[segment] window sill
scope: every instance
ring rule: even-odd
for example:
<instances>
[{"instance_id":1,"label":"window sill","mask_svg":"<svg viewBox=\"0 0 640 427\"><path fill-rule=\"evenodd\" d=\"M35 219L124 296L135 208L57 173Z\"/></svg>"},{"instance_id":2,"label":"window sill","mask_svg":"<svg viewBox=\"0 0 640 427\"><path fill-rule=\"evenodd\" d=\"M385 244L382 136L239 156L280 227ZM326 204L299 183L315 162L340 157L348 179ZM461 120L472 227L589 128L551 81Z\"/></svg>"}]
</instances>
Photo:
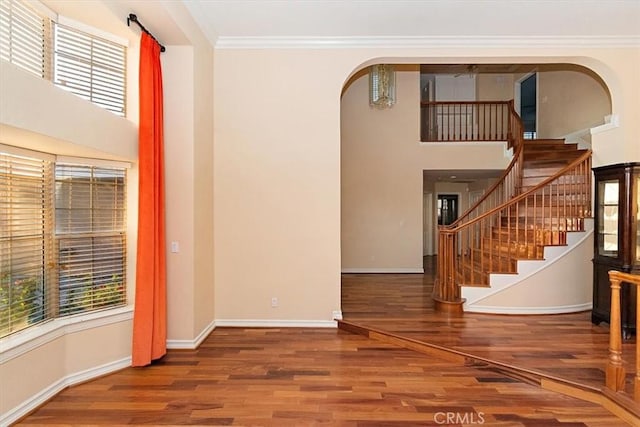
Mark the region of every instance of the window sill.
<instances>
[{"instance_id":1,"label":"window sill","mask_svg":"<svg viewBox=\"0 0 640 427\"><path fill-rule=\"evenodd\" d=\"M96 312L75 315L67 317L55 319L0 339L0 365L10 360L68 334L129 320L133 318L133 306L125 306L112 309Z\"/></svg>"}]
</instances>

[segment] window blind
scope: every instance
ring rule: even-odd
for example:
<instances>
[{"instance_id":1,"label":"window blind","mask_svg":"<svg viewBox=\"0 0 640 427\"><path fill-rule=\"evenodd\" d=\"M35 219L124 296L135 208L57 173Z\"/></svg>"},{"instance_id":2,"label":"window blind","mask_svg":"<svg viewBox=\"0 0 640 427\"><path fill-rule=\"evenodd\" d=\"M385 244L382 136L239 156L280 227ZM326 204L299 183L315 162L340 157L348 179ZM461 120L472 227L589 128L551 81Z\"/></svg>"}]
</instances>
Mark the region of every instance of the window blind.
<instances>
[{"instance_id":1,"label":"window blind","mask_svg":"<svg viewBox=\"0 0 640 427\"><path fill-rule=\"evenodd\" d=\"M55 24L54 72L54 84L121 116L125 116L126 54L126 47L110 41L93 36L60 24Z\"/></svg>"},{"instance_id":2,"label":"window blind","mask_svg":"<svg viewBox=\"0 0 640 427\"><path fill-rule=\"evenodd\" d=\"M56 85L120 116L126 116L126 46L55 22L42 12L32 9L29 4L21 0L0 0L0 58L10 62L40 77L53 81Z\"/></svg>"},{"instance_id":3,"label":"window blind","mask_svg":"<svg viewBox=\"0 0 640 427\"><path fill-rule=\"evenodd\" d=\"M59 314L63 315L124 304L126 299L125 280L126 249L125 228L125 185L126 171L122 169L115 169L76 165L57 164L55 168L56 195L55 199L57 252L58 258L58 300Z\"/></svg>"},{"instance_id":4,"label":"window blind","mask_svg":"<svg viewBox=\"0 0 640 427\"><path fill-rule=\"evenodd\" d=\"M42 78L49 78L51 61L49 52L51 39L51 21L46 17L42 16L22 2L14 0L2 0L0 4L0 58L12 63Z\"/></svg>"},{"instance_id":5,"label":"window blind","mask_svg":"<svg viewBox=\"0 0 640 427\"><path fill-rule=\"evenodd\" d=\"M49 314L49 298L45 288L49 282L47 267L51 265L51 235L47 230L51 228L52 220L51 175L51 162L47 161L0 153L0 337L19 330L46 319Z\"/></svg>"}]
</instances>

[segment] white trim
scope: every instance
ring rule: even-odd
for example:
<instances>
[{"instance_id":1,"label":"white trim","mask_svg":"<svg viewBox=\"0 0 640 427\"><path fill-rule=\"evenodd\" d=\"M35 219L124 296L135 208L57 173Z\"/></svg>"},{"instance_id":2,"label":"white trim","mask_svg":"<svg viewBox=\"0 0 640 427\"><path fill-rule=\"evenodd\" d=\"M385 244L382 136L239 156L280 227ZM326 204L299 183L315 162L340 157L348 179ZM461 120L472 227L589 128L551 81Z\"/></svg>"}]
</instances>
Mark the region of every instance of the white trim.
<instances>
[{"instance_id":1,"label":"white trim","mask_svg":"<svg viewBox=\"0 0 640 427\"><path fill-rule=\"evenodd\" d=\"M56 163L72 164L76 165L100 167L107 168L130 169L132 165L131 162L112 160L93 158L78 157L72 156L64 156L60 155L56 157Z\"/></svg>"},{"instance_id":2,"label":"white trim","mask_svg":"<svg viewBox=\"0 0 640 427\"><path fill-rule=\"evenodd\" d=\"M334 310L332 313L332 318L335 320L341 320L343 319L343 315L341 310Z\"/></svg>"},{"instance_id":3,"label":"white trim","mask_svg":"<svg viewBox=\"0 0 640 427\"><path fill-rule=\"evenodd\" d=\"M217 322L213 321L208 325L192 340L172 340L168 339L166 342L167 349L197 349L200 345L215 328Z\"/></svg>"},{"instance_id":4,"label":"white trim","mask_svg":"<svg viewBox=\"0 0 640 427\"><path fill-rule=\"evenodd\" d=\"M46 161L55 162L55 155L39 151L17 147L15 146L4 144L0 142L0 152L16 156L24 157L33 158Z\"/></svg>"},{"instance_id":5,"label":"white trim","mask_svg":"<svg viewBox=\"0 0 640 427\"><path fill-rule=\"evenodd\" d=\"M598 126L594 127L590 129L591 135L599 134L619 127L620 126L619 121L619 115L615 114L612 114L605 117L605 124Z\"/></svg>"},{"instance_id":6,"label":"white trim","mask_svg":"<svg viewBox=\"0 0 640 427\"><path fill-rule=\"evenodd\" d=\"M357 274L355 273L364 274L385 274L389 273L402 274L424 274L424 268L362 268L343 268L340 273L347 274Z\"/></svg>"},{"instance_id":7,"label":"white trim","mask_svg":"<svg viewBox=\"0 0 640 427\"><path fill-rule=\"evenodd\" d=\"M589 127L567 134L566 134L560 138L565 139L565 143L576 143L579 150L580 149L592 149L591 138L591 128Z\"/></svg>"},{"instance_id":8,"label":"white trim","mask_svg":"<svg viewBox=\"0 0 640 427\"><path fill-rule=\"evenodd\" d=\"M57 339L69 334L125 321L133 319L133 306L123 307L60 318L49 321L40 325L36 325L25 330L0 339L0 365L8 361Z\"/></svg>"},{"instance_id":9,"label":"white trim","mask_svg":"<svg viewBox=\"0 0 640 427\"><path fill-rule=\"evenodd\" d=\"M55 382L15 407L0 416L0 425L9 425L15 422L47 401L67 387L99 377L131 366L131 357L127 357L122 359L106 363L102 365L82 371L71 374Z\"/></svg>"},{"instance_id":10,"label":"white trim","mask_svg":"<svg viewBox=\"0 0 640 427\"><path fill-rule=\"evenodd\" d=\"M581 304L550 307L518 307L496 306L473 306L464 308L464 312L499 314L519 315L560 314L573 313L585 311L592 309L593 304L590 302Z\"/></svg>"},{"instance_id":11,"label":"white trim","mask_svg":"<svg viewBox=\"0 0 640 427\"><path fill-rule=\"evenodd\" d=\"M239 327L280 328L296 327L309 328L337 328L337 322L333 320L329 321L323 320L272 320L250 319L216 319L215 323L217 327Z\"/></svg>"},{"instance_id":12,"label":"white trim","mask_svg":"<svg viewBox=\"0 0 640 427\"><path fill-rule=\"evenodd\" d=\"M128 47L129 45L129 40L125 38L116 35L99 29L95 27L90 26L86 24L67 17L62 15L58 15L57 23L77 30L88 34L97 37L104 39L123 46Z\"/></svg>"},{"instance_id":13,"label":"white trim","mask_svg":"<svg viewBox=\"0 0 640 427\"><path fill-rule=\"evenodd\" d=\"M627 36L595 36L585 35L583 36L399 36L377 37L357 36L335 37L303 37L219 36L215 44L215 49L229 49L306 48L382 48L387 49L410 48L462 48L477 47L500 48L543 48L547 47L564 48L592 48L636 47L640 45L640 36L635 35Z\"/></svg>"}]
</instances>

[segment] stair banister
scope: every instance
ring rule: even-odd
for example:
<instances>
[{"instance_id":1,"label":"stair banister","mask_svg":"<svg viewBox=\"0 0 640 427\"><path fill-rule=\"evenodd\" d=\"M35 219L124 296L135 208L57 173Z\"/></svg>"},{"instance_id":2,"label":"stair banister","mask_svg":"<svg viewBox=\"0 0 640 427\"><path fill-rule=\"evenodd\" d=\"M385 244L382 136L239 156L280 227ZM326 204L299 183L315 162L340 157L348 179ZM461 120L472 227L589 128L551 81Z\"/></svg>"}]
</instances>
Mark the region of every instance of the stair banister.
<instances>
[{"instance_id":1,"label":"stair banister","mask_svg":"<svg viewBox=\"0 0 640 427\"><path fill-rule=\"evenodd\" d=\"M534 219L552 223L556 221L556 234L570 230L580 230L583 226L583 218L590 214L591 170L590 163L592 151L585 151L581 156L532 188L474 217L469 213L463 222L439 229L439 247L438 274L434 288L434 298L436 310L461 313L463 301L460 294L458 277L473 280L480 274L476 270L478 262L482 273L513 263L512 258L517 258L521 249L517 242L506 238L503 242L501 232L497 241L489 237L489 249L475 247L473 243L486 238L485 231L495 226L499 231L507 231L507 237L515 230L515 235L533 233L535 240L539 239L536 233L546 233L545 229L534 228L534 221L529 225L526 213L532 207ZM554 205L553 198L567 195L567 186L580 187L576 194L572 194L569 203L565 199L561 204L556 200ZM506 194L500 186L494 186L494 192ZM521 212L525 212L524 225L520 225ZM560 216L560 210L572 220L566 220ZM542 208L542 213L537 217L536 208ZM546 199L550 200L548 210L544 203ZM552 226L548 232L554 240ZM507 255L502 249L506 243ZM541 203L536 205L540 197ZM515 219L511 223L513 214ZM465 264L461 265L464 258ZM560 225L564 219L564 225ZM498 248L494 249L496 243Z\"/></svg>"}]
</instances>

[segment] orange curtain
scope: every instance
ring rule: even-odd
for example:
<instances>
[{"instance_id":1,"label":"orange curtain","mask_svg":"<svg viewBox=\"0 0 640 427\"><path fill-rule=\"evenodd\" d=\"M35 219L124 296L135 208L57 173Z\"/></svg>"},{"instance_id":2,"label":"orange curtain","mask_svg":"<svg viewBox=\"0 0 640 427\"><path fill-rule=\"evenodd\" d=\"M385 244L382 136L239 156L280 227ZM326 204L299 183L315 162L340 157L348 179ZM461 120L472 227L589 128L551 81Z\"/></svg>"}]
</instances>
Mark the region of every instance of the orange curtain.
<instances>
[{"instance_id":1,"label":"orange curtain","mask_svg":"<svg viewBox=\"0 0 640 427\"><path fill-rule=\"evenodd\" d=\"M132 366L144 366L161 357L166 353L166 285L164 165L163 150L163 102L162 73L160 59L160 45L150 36L143 32L141 39L139 81L140 114L139 121L139 204L135 302L133 326Z\"/></svg>"}]
</instances>

